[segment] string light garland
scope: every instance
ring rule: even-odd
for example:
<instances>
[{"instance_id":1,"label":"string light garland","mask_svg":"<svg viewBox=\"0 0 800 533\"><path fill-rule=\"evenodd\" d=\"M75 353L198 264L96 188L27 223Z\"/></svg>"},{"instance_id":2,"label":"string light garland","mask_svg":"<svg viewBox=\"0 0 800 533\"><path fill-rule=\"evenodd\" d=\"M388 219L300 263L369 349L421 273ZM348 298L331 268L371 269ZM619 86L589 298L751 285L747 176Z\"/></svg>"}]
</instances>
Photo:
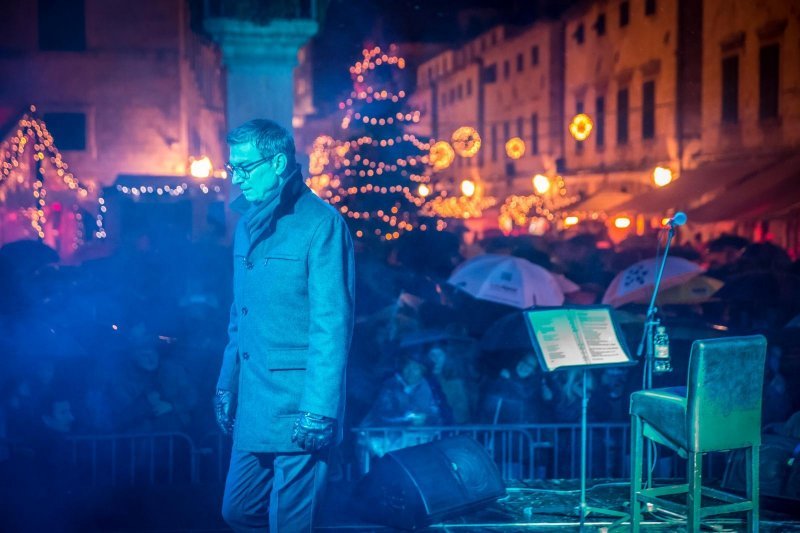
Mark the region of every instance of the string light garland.
<instances>
[{"instance_id":1,"label":"string light garland","mask_svg":"<svg viewBox=\"0 0 800 533\"><path fill-rule=\"evenodd\" d=\"M484 197L478 194L470 196L463 196L465 195L446 197L440 196L425 204L424 211L433 216L444 218L452 218L465 219L478 218L483 215L483 211L495 205L497 200L492 197Z\"/></svg>"},{"instance_id":2,"label":"string light garland","mask_svg":"<svg viewBox=\"0 0 800 533\"><path fill-rule=\"evenodd\" d=\"M553 223L559 217L563 210L576 201L577 197L568 195L564 178L559 175L549 178L541 174L535 176L532 182L536 193L529 195L512 195L506 198L500 209L500 213L498 217L498 225L504 232L509 233L516 227L529 228L533 222L542 221Z\"/></svg>"},{"instance_id":3,"label":"string light garland","mask_svg":"<svg viewBox=\"0 0 800 533\"><path fill-rule=\"evenodd\" d=\"M90 187L82 184L69 169L69 165L65 162L43 120L36 115L36 107L32 105L17 123L16 131L0 145L0 200L4 200L6 196L5 189L12 188L19 189L28 186L25 176L32 176L30 186L35 206L23 210L38 238L45 239L45 234L48 188L46 182L50 183L50 178L54 175L66 189L74 193L76 202L87 201L90 195ZM103 199L99 197L95 224L97 228L94 235L101 239L106 237L102 213L104 212ZM77 222L77 227L82 228L83 216L74 204L70 211ZM81 230L80 235L74 238L73 247L85 238ZM29 156L32 161L30 166L24 159ZM16 174L16 179L11 178Z\"/></svg>"},{"instance_id":4,"label":"string light garland","mask_svg":"<svg viewBox=\"0 0 800 533\"><path fill-rule=\"evenodd\" d=\"M385 50L377 46L363 50L361 59L349 67L354 89L338 105L343 114L339 131L348 138L339 140L333 135L320 135L310 148L310 176L306 182L315 194L335 207L349 222L357 238L389 241L398 238L405 232L445 228L420 211L427 199L419 193L419 185L430 183L431 142L404 131L405 126L421 121L421 111L408 108L408 93L398 85L397 69L404 69L407 65L394 44Z\"/></svg>"}]
</instances>

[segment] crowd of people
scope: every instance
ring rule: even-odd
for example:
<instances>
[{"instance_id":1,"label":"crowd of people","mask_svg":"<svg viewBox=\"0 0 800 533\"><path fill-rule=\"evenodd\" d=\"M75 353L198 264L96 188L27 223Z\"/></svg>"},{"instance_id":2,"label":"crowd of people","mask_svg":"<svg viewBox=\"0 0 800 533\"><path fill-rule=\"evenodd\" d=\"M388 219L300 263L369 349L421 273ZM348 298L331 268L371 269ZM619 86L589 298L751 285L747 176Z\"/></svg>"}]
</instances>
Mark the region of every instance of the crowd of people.
<instances>
[{"instance_id":1,"label":"crowd of people","mask_svg":"<svg viewBox=\"0 0 800 533\"><path fill-rule=\"evenodd\" d=\"M0 463L43 451L52 439L69 435L182 432L197 438L216 432L211 401L225 343L230 295L230 250L221 244L142 235L119 246L114 254L65 267L44 244L32 241L9 244L0 253L0 354ZM447 277L466 259L485 252L521 257L571 280L578 289L565 295L568 303L597 304L616 273L639 260L656 255L657 241L638 238L615 244L587 233L557 238L495 236L468 245L460 232L410 233L395 242L372 247L356 242L356 324L348 369L347 428L468 424L573 423L580 418L581 380L577 371L543 372L515 308L477 300L446 284ZM660 306L661 319L670 331L674 373L656 377L656 386L684 384L689 348L693 339L724 334L764 333L770 341L764 388L764 424L785 424L800 407L796 378L800 352L800 264L778 246L726 235L707 242L686 238L671 253L701 264L708 275L726 284L708 301ZM626 421L629 392L640 388L642 365L592 372L590 418L598 422ZM629 347L638 345L646 301L624 305L620 318ZM786 428L800 427L797 417Z\"/></svg>"}]
</instances>

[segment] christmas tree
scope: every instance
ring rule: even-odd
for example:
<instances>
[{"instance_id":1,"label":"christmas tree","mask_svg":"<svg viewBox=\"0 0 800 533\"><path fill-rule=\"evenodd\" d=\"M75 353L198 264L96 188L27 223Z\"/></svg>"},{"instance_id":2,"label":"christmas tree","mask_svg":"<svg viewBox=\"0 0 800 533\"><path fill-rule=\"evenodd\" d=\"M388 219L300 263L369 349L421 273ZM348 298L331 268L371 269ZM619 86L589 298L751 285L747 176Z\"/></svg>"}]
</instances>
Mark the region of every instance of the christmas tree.
<instances>
[{"instance_id":1,"label":"christmas tree","mask_svg":"<svg viewBox=\"0 0 800 533\"><path fill-rule=\"evenodd\" d=\"M402 73L406 65L394 45L385 51L378 47L363 50L363 59L351 66L350 73L353 80L353 91L339 106L343 113L338 141L323 135L315 141L311 156L309 185L324 199L336 207L347 219L356 237L362 239L392 240L409 231L443 230L444 223L434 218L423 216L420 211L430 190L425 184L429 182L428 152L431 143L406 131L407 126L420 122L420 111L409 109Z\"/></svg>"}]
</instances>

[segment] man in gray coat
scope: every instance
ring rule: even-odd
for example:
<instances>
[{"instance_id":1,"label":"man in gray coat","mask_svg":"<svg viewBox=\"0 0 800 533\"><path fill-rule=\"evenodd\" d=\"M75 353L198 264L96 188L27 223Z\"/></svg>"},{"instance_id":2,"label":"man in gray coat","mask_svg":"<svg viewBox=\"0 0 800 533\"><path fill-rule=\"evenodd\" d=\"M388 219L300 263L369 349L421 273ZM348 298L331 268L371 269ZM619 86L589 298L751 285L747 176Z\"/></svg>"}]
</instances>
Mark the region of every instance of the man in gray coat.
<instances>
[{"instance_id":1,"label":"man in gray coat","mask_svg":"<svg viewBox=\"0 0 800 533\"><path fill-rule=\"evenodd\" d=\"M253 120L230 132L227 139L230 149L229 175L243 193L231 206L243 213L234 236L234 295L229 324L229 341L224 352L215 401L217 420L224 433L233 433L233 448L222 508L223 518L236 531L266 531L291 533L311 530L315 510L326 478L329 447L341 439L345 392L345 371L353 324L354 268L352 239L341 215L307 188L295 160L294 140L286 130L269 120Z\"/></svg>"}]
</instances>

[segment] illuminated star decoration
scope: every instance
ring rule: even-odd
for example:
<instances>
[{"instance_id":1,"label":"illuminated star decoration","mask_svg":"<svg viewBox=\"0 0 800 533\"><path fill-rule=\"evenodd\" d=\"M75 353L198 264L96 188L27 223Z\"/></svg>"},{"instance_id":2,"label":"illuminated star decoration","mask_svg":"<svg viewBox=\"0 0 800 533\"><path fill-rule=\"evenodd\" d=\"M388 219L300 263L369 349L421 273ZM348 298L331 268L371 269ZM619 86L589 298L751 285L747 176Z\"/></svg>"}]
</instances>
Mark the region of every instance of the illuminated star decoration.
<instances>
[{"instance_id":1,"label":"illuminated star decoration","mask_svg":"<svg viewBox=\"0 0 800 533\"><path fill-rule=\"evenodd\" d=\"M590 117L583 113L575 115L569 125L569 130L571 134L576 140L583 141L587 139L591 133L593 128L593 123Z\"/></svg>"},{"instance_id":2,"label":"illuminated star decoration","mask_svg":"<svg viewBox=\"0 0 800 533\"><path fill-rule=\"evenodd\" d=\"M461 157L472 157L477 154L481 147L481 138L479 134L474 128L468 126L464 126L455 130L451 136L451 140L454 151Z\"/></svg>"}]
</instances>

